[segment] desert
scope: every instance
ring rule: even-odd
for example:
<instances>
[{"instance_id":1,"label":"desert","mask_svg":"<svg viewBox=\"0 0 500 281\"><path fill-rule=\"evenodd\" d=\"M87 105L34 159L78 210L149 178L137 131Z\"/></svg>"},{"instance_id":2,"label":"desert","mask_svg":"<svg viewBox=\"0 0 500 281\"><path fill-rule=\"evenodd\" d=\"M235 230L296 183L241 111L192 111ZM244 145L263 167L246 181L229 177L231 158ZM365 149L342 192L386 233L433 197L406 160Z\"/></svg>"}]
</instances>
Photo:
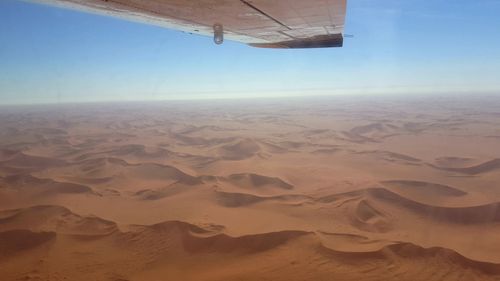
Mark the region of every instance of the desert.
<instances>
[{"instance_id":1,"label":"desert","mask_svg":"<svg viewBox=\"0 0 500 281\"><path fill-rule=\"evenodd\" d=\"M168 101L1 106L0 111L0 277L1 281L22 280L107 280L112 281L211 280L500 280L500 98L493 96L425 96L332 97L269 99Z\"/></svg>"}]
</instances>

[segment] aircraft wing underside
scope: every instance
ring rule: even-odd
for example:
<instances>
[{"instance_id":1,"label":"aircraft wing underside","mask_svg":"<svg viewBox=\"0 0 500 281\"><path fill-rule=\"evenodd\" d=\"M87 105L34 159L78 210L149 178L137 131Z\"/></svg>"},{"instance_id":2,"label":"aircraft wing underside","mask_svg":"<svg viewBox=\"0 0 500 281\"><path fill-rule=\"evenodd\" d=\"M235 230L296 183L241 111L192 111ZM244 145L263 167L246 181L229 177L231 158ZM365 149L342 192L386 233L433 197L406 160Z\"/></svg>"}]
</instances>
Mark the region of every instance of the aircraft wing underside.
<instances>
[{"instance_id":1,"label":"aircraft wing underside","mask_svg":"<svg viewBox=\"0 0 500 281\"><path fill-rule=\"evenodd\" d=\"M346 10L346 0L32 0L37 2L50 4L112 16L202 35L214 36L214 25L223 29L223 35L226 39L242 42L256 47L273 48L302 48L341 47L343 43L343 33Z\"/></svg>"}]
</instances>

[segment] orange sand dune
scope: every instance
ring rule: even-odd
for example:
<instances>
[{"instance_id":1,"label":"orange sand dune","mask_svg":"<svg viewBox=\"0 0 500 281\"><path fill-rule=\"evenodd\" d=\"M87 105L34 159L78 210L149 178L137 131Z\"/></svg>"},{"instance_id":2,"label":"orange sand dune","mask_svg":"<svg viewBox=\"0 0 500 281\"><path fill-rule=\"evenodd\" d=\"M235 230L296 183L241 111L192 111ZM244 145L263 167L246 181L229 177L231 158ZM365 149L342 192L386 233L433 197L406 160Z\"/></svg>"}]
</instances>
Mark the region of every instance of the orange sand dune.
<instances>
[{"instance_id":1,"label":"orange sand dune","mask_svg":"<svg viewBox=\"0 0 500 281\"><path fill-rule=\"evenodd\" d=\"M449 171L466 174L473 175L475 175L483 173L492 172L498 170L500 170L500 159L494 159L477 165L466 167L437 167L437 168Z\"/></svg>"}]
</instances>

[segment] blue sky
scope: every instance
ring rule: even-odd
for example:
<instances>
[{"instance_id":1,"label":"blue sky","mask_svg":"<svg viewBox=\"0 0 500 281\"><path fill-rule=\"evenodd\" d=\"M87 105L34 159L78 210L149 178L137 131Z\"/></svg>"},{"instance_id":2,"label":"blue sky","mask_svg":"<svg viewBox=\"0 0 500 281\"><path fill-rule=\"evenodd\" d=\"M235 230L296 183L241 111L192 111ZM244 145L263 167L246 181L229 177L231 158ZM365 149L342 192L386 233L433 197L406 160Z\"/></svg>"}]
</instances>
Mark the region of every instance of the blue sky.
<instances>
[{"instance_id":1,"label":"blue sky","mask_svg":"<svg viewBox=\"0 0 500 281\"><path fill-rule=\"evenodd\" d=\"M310 95L382 94L386 93L403 95L413 93L431 94L463 92L477 93L481 92L500 93L500 0L435 0L431 1L413 0L348 0L348 11L345 33L356 37L346 39L344 48L296 50L279 50L259 49L228 41L221 46L215 46L210 38L117 19L12 0L1 0L0 8L0 103L35 103L126 100L262 97Z\"/></svg>"}]
</instances>

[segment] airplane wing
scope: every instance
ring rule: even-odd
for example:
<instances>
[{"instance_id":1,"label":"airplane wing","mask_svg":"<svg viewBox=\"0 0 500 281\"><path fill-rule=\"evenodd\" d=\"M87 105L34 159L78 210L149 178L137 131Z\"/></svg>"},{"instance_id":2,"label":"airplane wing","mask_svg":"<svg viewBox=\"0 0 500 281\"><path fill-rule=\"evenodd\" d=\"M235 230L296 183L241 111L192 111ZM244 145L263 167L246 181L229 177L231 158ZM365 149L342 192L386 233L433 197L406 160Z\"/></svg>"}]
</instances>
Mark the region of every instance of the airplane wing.
<instances>
[{"instance_id":1,"label":"airplane wing","mask_svg":"<svg viewBox=\"0 0 500 281\"><path fill-rule=\"evenodd\" d=\"M346 10L346 0L30 0L32 1L92 12L155 25L201 35L214 36L215 43L221 43L223 38L248 44L255 47L272 48L306 48L339 47L343 46L343 33Z\"/></svg>"}]
</instances>

